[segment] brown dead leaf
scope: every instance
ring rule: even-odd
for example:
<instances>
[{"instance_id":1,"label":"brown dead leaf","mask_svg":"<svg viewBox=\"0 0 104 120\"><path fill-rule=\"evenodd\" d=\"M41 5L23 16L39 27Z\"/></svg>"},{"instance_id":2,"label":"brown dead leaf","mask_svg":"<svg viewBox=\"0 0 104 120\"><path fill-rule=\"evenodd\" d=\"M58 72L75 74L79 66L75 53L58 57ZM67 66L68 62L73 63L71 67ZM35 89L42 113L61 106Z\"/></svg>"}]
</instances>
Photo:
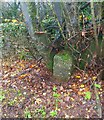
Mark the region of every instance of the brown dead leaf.
<instances>
[{"instance_id":1,"label":"brown dead leaf","mask_svg":"<svg viewBox=\"0 0 104 120\"><path fill-rule=\"evenodd\" d=\"M35 71L40 72L40 68L39 68Z\"/></svg>"},{"instance_id":2,"label":"brown dead leaf","mask_svg":"<svg viewBox=\"0 0 104 120\"><path fill-rule=\"evenodd\" d=\"M93 80L95 81L97 78L96 76L93 76L92 79Z\"/></svg>"},{"instance_id":3,"label":"brown dead leaf","mask_svg":"<svg viewBox=\"0 0 104 120\"><path fill-rule=\"evenodd\" d=\"M29 68L33 68L37 65L33 64L29 66Z\"/></svg>"},{"instance_id":4,"label":"brown dead leaf","mask_svg":"<svg viewBox=\"0 0 104 120\"><path fill-rule=\"evenodd\" d=\"M10 74L11 73L8 73L4 75L3 78L4 79L8 78Z\"/></svg>"},{"instance_id":5,"label":"brown dead leaf","mask_svg":"<svg viewBox=\"0 0 104 120\"><path fill-rule=\"evenodd\" d=\"M24 74L20 76L19 75L19 79L22 79L26 77L27 75L28 74Z\"/></svg>"},{"instance_id":6,"label":"brown dead leaf","mask_svg":"<svg viewBox=\"0 0 104 120\"><path fill-rule=\"evenodd\" d=\"M84 93L82 91L78 91L78 95L83 95Z\"/></svg>"},{"instance_id":7,"label":"brown dead leaf","mask_svg":"<svg viewBox=\"0 0 104 120\"><path fill-rule=\"evenodd\" d=\"M60 91L62 91L64 89L63 86L60 86Z\"/></svg>"},{"instance_id":8,"label":"brown dead leaf","mask_svg":"<svg viewBox=\"0 0 104 120\"><path fill-rule=\"evenodd\" d=\"M70 97L71 101L75 101L75 99L71 97L71 99Z\"/></svg>"},{"instance_id":9,"label":"brown dead leaf","mask_svg":"<svg viewBox=\"0 0 104 120\"><path fill-rule=\"evenodd\" d=\"M43 101L39 98L37 98L35 102L37 104L39 104Z\"/></svg>"},{"instance_id":10,"label":"brown dead leaf","mask_svg":"<svg viewBox=\"0 0 104 120\"><path fill-rule=\"evenodd\" d=\"M82 88L85 86L82 84L79 86Z\"/></svg>"}]
</instances>

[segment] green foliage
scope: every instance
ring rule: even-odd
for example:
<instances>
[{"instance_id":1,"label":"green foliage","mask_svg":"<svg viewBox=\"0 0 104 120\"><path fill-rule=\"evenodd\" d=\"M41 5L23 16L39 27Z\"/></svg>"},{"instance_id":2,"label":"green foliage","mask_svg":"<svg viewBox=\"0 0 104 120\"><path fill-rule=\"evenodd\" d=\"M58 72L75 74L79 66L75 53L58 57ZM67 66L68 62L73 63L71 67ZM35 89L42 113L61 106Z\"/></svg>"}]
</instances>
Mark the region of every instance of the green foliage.
<instances>
[{"instance_id":1,"label":"green foliage","mask_svg":"<svg viewBox=\"0 0 104 120\"><path fill-rule=\"evenodd\" d=\"M69 60L67 59L71 59L70 58L69 54L64 52L65 53L61 55L61 57L63 60L64 61Z\"/></svg>"},{"instance_id":2,"label":"green foliage","mask_svg":"<svg viewBox=\"0 0 104 120\"><path fill-rule=\"evenodd\" d=\"M2 103L3 99L5 99L5 96L1 90L0 91L0 100Z\"/></svg>"},{"instance_id":3,"label":"green foliage","mask_svg":"<svg viewBox=\"0 0 104 120\"><path fill-rule=\"evenodd\" d=\"M95 83L94 85L95 87L100 89L102 87L100 86L102 85L98 84Z\"/></svg>"},{"instance_id":4,"label":"green foliage","mask_svg":"<svg viewBox=\"0 0 104 120\"><path fill-rule=\"evenodd\" d=\"M20 90L17 91L18 96L21 96L22 94Z\"/></svg>"},{"instance_id":5,"label":"green foliage","mask_svg":"<svg viewBox=\"0 0 104 120\"><path fill-rule=\"evenodd\" d=\"M37 13L37 9L35 3L31 2L27 3L29 4L29 11L32 19L34 19L34 15L35 17Z\"/></svg>"},{"instance_id":6,"label":"green foliage","mask_svg":"<svg viewBox=\"0 0 104 120\"><path fill-rule=\"evenodd\" d=\"M57 23L55 19L55 17L48 16L47 15L45 19L44 17L44 20L42 22L44 28L49 31L53 29L55 26L56 28Z\"/></svg>"},{"instance_id":7,"label":"green foliage","mask_svg":"<svg viewBox=\"0 0 104 120\"><path fill-rule=\"evenodd\" d=\"M46 65L46 67L50 70L54 69L53 68L53 61L50 60Z\"/></svg>"},{"instance_id":8,"label":"green foliage","mask_svg":"<svg viewBox=\"0 0 104 120\"><path fill-rule=\"evenodd\" d=\"M11 100L7 103L11 106L13 106L16 102L15 98L14 100Z\"/></svg>"},{"instance_id":9,"label":"green foliage","mask_svg":"<svg viewBox=\"0 0 104 120\"><path fill-rule=\"evenodd\" d=\"M53 110L55 111L51 111L50 114L50 116L53 117L57 116L57 111Z\"/></svg>"},{"instance_id":10,"label":"green foliage","mask_svg":"<svg viewBox=\"0 0 104 120\"><path fill-rule=\"evenodd\" d=\"M55 85L53 88L53 91L56 91L57 89L57 87Z\"/></svg>"},{"instance_id":11,"label":"green foliage","mask_svg":"<svg viewBox=\"0 0 104 120\"><path fill-rule=\"evenodd\" d=\"M53 93L53 97L58 98L60 97L60 94L56 93Z\"/></svg>"},{"instance_id":12,"label":"green foliage","mask_svg":"<svg viewBox=\"0 0 104 120\"><path fill-rule=\"evenodd\" d=\"M53 91L53 96L55 99L55 111L51 113L53 113L53 115L57 112L58 108L58 103L60 100L59 101L60 94L55 91L57 91L57 87L55 85L53 88L54 93ZM54 114L54 112L55 112L55 113Z\"/></svg>"},{"instance_id":13,"label":"green foliage","mask_svg":"<svg viewBox=\"0 0 104 120\"><path fill-rule=\"evenodd\" d=\"M91 92L89 91L88 90L85 94L85 99L86 99L90 100L91 98Z\"/></svg>"},{"instance_id":14,"label":"green foliage","mask_svg":"<svg viewBox=\"0 0 104 120\"><path fill-rule=\"evenodd\" d=\"M26 108L24 112L24 117L27 118L32 118L30 111Z\"/></svg>"},{"instance_id":15,"label":"green foliage","mask_svg":"<svg viewBox=\"0 0 104 120\"><path fill-rule=\"evenodd\" d=\"M43 29L47 31L47 33L51 34L51 39L54 39L57 33L59 28L58 29L58 24L55 18L56 17L52 17L47 15L46 18L43 19L41 25L42 23L42 27L45 28Z\"/></svg>"},{"instance_id":16,"label":"green foliage","mask_svg":"<svg viewBox=\"0 0 104 120\"><path fill-rule=\"evenodd\" d=\"M30 52L26 52L25 50L22 50L18 52L18 55L19 59L23 60L24 59L25 59L30 56Z\"/></svg>"},{"instance_id":17,"label":"green foliage","mask_svg":"<svg viewBox=\"0 0 104 120\"><path fill-rule=\"evenodd\" d=\"M19 54L19 58L22 60L23 58L24 60L26 56L26 52L22 50L22 51L17 54Z\"/></svg>"},{"instance_id":18,"label":"green foliage","mask_svg":"<svg viewBox=\"0 0 104 120\"><path fill-rule=\"evenodd\" d=\"M32 19L32 23L35 30L36 28L36 22L34 22L34 15L35 17L37 13L37 9L35 3L36 2L32 3L34 2L28 2L29 10L30 15Z\"/></svg>"},{"instance_id":19,"label":"green foliage","mask_svg":"<svg viewBox=\"0 0 104 120\"><path fill-rule=\"evenodd\" d=\"M9 3L5 2L3 4L2 10L2 14L4 19L6 19L10 18L8 19L17 18L19 17L19 20L23 19L21 15L21 11L20 8L19 10L20 6L19 2L13 2ZM8 4L9 4L9 5L8 6Z\"/></svg>"},{"instance_id":20,"label":"green foliage","mask_svg":"<svg viewBox=\"0 0 104 120\"><path fill-rule=\"evenodd\" d=\"M15 19L14 22L12 22L4 23L0 24L0 27L2 27L3 33L4 35L8 35L13 37L17 37L24 34L25 32L26 34L26 27L24 23L15 22L17 21Z\"/></svg>"},{"instance_id":21,"label":"green foliage","mask_svg":"<svg viewBox=\"0 0 104 120\"><path fill-rule=\"evenodd\" d=\"M46 116L45 107L41 107L43 108L37 109L37 112L41 114L43 118Z\"/></svg>"},{"instance_id":22,"label":"green foliage","mask_svg":"<svg viewBox=\"0 0 104 120\"><path fill-rule=\"evenodd\" d=\"M5 97L6 96L0 95L0 101L2 101Z\"/></svg>"}]
</instances>

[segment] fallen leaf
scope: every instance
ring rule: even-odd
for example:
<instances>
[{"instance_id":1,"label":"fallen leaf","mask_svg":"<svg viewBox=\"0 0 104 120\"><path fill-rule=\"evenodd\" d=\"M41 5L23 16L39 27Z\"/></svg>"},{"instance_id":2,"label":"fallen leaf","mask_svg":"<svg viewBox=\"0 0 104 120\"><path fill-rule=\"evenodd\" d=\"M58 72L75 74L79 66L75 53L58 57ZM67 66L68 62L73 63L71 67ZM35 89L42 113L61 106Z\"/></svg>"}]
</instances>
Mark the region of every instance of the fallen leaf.
<instances>
[{"instance_id":1,"label":"fallen leaf","mask_svg":"<svg viewBox=\"0 0 104 120\"><path fill-rule=\"evenodd\" d=\"M43 93L44 96L46 96L46 93Z\"/></svg>"},{"instance_id":2,"label":"fallen leaf","mask_svg":"<svg viewBox=\"0 0 104 120\"><path fill-rule=\"evenodd\" d=\"M40 70L40 68L39 68L35 71L39 72Z\"/></svg>"},{"instance_id":3,"label":"fallen leaf","mask_svg":"<svg viewBox=\"0 0 104 120\"><path fill-rule=\"evenodd\" d=\"M84 86L82 83L80 87L83 88Z\"/></svg>"},{"instance_id":4,"label":"fallen leaf","mask_svg":"<svg viewBox=\"0 0 104 120\"><path fill-rule=\"evenodd\" d=\"M68 94L66 93L64 93L64 96L68 96Z\"/></svg>"},{"instance_id":5,"label":"fallen leaf","mask_svg":"<svg viewBox=\"0 0 104 120\"><path fill-rule=\"evenodd\" d=\"M74 98L71 97L71 99L70 97L71 101L74 101Z\"/></svg>"},{"instance_id":6,"label":"fallen leaf","mask_svg":"<svg viewBox=\"0 0 104 120\"><path fill-rule=\"evenodd\" d=\"M91 78L93 79L91 80L95 80L94 81L98 78L95 76Z\"/></svg>"},{"instance_id":7,"label":"fallen leaf","mask_svg":"<svg viewBox=\"0 0 104 120\"><path fill-rule=\"evenodd\" d=\"M69 118L70 116L66 114L65 113L65 118Z\"/></svg>"},{"instance_id":8,"label":"fallen leaf","mask_svg":"<svg viewBox=\"0 0 104 120\"><path fill-rule=\"evenodd\" d=\"M19 22L15 19L13 19L12 22L14 23Z\"/></svg>"},{"instance_id":9,"label":"fallen leaf","mask_svg":"<svg viewBox=\"0 0 104 120\"><path fill-rule=\"evenodd\" d=\"M78 95L83 95L83 92L79 91L78 90Z\"/></svg>"},{"instance_id":10,"label":"fallen leaf","mask_svg":"<svg viewBox=\"0 0 104 120\"><path fill-rule=\"evenodd\" d=\"M60 90L62 91L64 89L63 86L60 86Z\"/></svg>"},{"instance_id":11,"label":"fallen leaf","mask_svg":"<svg viewBox=\"0 0 104 120\"><path fill-rule=\"evenodd\" d=\"M24 68L25 68L25 65L24 64L20 64L21 67Z\"/></svg>"},{"instance_id":12,"label":"fallen leaf","mask_svg":"<svg viewBox=\"0 0 104 120\"><path fill-rule=\"evenodd\" d=\"M78 79L82 78L79 76L78 76L74 76Z\"/></svg>"},{"instance_id":13,"label":"fallen leaf","mask_svg":"<svg viewBox=\"0 0 104 120\"><path fill-rule=\"evenodd\" d=\"M82 79L86 80L88 78L85 77Z\"/></svg>"},{"instance_id":14,"label":"fallen leaf","mask_svg":"<svg viewBox=\"0 0 104 120\"><path fill-rule=\"evenodd\" d=\"M33 68L37 65L33 64L28 67Z\"/></svg>"},{"instance_id":15,"label":"fallen leaf","mask_svg":"<svg viewBox=\"0 0 104 120\"><path fill-rule=\"evenodd\" d=\"M84 88L84 92L86 92L90 90L88 89L90 88L86 87Z\"/></svg>"},{"instance_id":16,"label":"fallen leaf","mask_svg":"<svg viewBox=\"0 0 104 120\"><path fill-rule=\"evenodd\" d=\"M37 104L39 104L43 101L39 98L37 98L35 102Z\"/></svg>"},{"instance_id":17,"label":"fallen leaf","mask_svg":"<svg viewBox=\"0 0 104 120\"><path fill-rule=\"evenodd\" d=\"M7 77L11 74L9 73L7 73L7 74L3 76L3 79L9 78Z\"/></svg>"},{"instance_id":18,"label":"fallen leaf","mask_svg":"<svg viewBox=\"0 0 104 120\"><path fill-rule=\"evenodd\" d=\"M28 75L26 74L19 76L19 79L22 79L26 77Z\"/></svg>"},{"instance_id":19,"label":"fallen leaf","mask_svg":"<svg viewBox=\"0 0 104 120\"><path fill-rule=\"evenodd\" d=\"M77 85L75 84L71 85L74 87Z\"/></svg>"}]
</instances>

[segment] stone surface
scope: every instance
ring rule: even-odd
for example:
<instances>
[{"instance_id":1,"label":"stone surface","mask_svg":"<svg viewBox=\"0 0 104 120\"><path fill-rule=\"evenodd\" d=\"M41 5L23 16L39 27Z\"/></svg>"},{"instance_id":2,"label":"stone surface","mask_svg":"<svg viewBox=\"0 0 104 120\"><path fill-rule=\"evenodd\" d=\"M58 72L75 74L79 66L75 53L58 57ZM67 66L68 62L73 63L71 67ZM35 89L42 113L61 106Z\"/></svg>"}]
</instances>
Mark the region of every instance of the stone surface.
<instances>
[{"instance_id":1,"label":"stone surface","mask_svg":"<svg viewBox=\"0 0 104 120\"><path fill-rule=\"evenodd\" d=\"M48 34L40 34L42 35L39 34L34 35L36 36L36 47L40 54L46 62L49 60L49 48L48 50L49 41L47 35Z\"/></svg>"},{"instance_id":2,"label":"stone surface","mask_svg":"<svg viewBox=\"0 0 104 120\"><path fill-rule=\"evenodd\" d=\"M72 67L72 59L70 53L66 51L62 51L64 52L58 53L58 54L54 56L54 61L53 72L53 76L58 79L65 80L65 81L68 80L68 76L69 78L71 73Z\"/></svg>"}]
</instances>

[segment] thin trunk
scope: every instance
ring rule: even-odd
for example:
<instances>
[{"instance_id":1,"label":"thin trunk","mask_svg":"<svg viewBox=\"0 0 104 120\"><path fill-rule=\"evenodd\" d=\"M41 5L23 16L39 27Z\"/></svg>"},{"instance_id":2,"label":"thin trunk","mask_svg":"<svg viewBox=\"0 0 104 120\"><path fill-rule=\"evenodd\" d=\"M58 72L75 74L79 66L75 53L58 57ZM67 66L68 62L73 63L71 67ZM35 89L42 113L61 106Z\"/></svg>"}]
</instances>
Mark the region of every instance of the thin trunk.
<instances>
[{"instance_id":1,"label":"thin trunk","mask_svg":"<svg viewBox=\"0 0 104 120\"><path fill-rule=\"evenodd\" d=\"M26 25L27 29L29 33L29 34L33 40L35 40L33 28L31 17L30 17L27 4L25 3L27 2L20 2L22 11Z\"/></svg>"},{"instance_id":2,"label":"thin trunk","mask_svg":"<svg viewBox=\"0 0 104 120\"><path fill-rule=\"evenodd\" d=\"M97 89L94 85L94 89L96 98L96 102L97 110L99 118L102 118L102 108L99 95L98 92L98 87ZM95 84L96 84L96 83L95 82Z\"/></svg>"},{"instance_id":3,"label":"thin trunk","mask_svg":"<svg viewBox=\"0 0 104 120\"><path fill-rule=\"evenodd\" d=\"M94 30L94 34L96 46L96 52L95 50L96 54L97 59L98 58L99 52L99 46L98 41L97 28L95 20L96 20L95 17L94 7L94 3L93 0L91 0L91 8L92 20Z\"/></svg>"}]
</instances>

